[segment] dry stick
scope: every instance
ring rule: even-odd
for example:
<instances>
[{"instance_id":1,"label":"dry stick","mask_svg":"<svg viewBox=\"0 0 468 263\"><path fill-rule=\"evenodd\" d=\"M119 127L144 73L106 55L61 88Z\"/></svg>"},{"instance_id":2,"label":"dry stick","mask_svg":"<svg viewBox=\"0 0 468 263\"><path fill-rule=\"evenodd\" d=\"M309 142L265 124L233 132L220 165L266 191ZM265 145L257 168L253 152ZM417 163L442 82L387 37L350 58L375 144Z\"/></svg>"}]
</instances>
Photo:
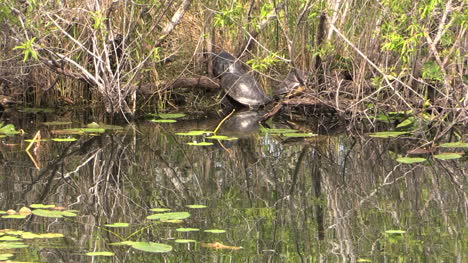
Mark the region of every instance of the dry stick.
<instances>
[{"instance_id":1,"label":"dry stick","mask_svg":"<svg viewBox=\"0 0 468 263\"><path fill-rule=\"evenodd\" d=\"M377 70L383 77L388 86L392 89L395 93L409 108L413 110L412 106L407 102L397 90L396 88L391 85L390 78L391 78L404 86L413 92L419 97L423 100L422 96L415 91L410 87L399 80L398 79L386 74L375 64L361 51L349 40L331 23L329 23L330 26L333 31L336 32L338 36L339 36L350 46L363 58L367 61L367 63ZM371 97L372 94L360 100L346 109L347 110L366 100Z\"/></svg>"},{"instance_id":2,"label":"dry stick","mask_svg":"<svg viewBox=\"0 0 468 263\"><path fill-rule=\"evenodd\" d=\"M192 2L192 0L184 0L179 8L172 17L170 22L166 24L162 32L162 35L155 44L156 47L160 46L173 30L177 24L179 24L185 13L189 8Z\"/></svg>"}]
</instances>

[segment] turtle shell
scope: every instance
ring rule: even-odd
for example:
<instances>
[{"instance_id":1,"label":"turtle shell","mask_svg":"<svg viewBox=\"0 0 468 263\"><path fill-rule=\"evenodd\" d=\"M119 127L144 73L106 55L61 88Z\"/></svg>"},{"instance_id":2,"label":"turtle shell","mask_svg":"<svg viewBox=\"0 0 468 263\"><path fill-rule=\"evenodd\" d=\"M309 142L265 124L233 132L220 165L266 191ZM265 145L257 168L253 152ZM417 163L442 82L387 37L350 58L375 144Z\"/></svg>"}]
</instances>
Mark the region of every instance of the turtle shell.
<instances>
[{"instance_id":1,"label":"turtle shell","mask_svg":"<svg viewBox=\"0 0 468 263\"><path fill-rule=\"evenodd\" d=\"M213 73L215 77L219 77L219 78L225 73L241 74L245 73L242 66L241 62L232 55L225 51L223 51L219 53L214 55L213 68Z\"/></svg>"},{"instance_id":2,"label":"turtle shell","mask_svg":"<svg viewBox=\"0 0 468 263\"><path fill-rule=\"evenodd\" d=\"M246 73L242 74L224 73L221 79L221 86L231 98L244 105L253 106L258 106L266 104L270 102L271 100L267 94L263 90L255 79L250 75Z\"/></svg>"}]
</instances>

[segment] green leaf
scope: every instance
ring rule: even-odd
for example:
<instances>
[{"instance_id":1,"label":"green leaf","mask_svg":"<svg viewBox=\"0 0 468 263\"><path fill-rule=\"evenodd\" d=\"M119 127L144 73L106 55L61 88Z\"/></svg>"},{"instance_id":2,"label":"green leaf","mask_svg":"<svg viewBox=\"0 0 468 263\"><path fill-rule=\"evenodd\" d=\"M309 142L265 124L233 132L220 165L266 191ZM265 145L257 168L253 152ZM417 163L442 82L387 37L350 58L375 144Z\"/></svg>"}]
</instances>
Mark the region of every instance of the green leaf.
<instances>
[{"instance_id":1,"label":"green leaf","mask_svg":"<svg viewBox=\"0 0 468 263\"><path fill-rule=\"evenodd\" d=\"M28 207L36 209L44 209L53 208L57 205L51 204L32 204Z\"/></svg>"},{"instance_id":2,"label":"green leaf","mask_svg":"<svg viewBox=\"0 0 468 263\"><path fill-rule=\"evenodd\" d=\"M178 121L171 119L153 119L149 121L152 121L150 122L161 123L174 123Z\"/></svg>"},{"instance_id":3,"label":"green leaf","mask_svg":"<svg viewBox=\"0 0 468 263\"><path fill-rule=\"evenodd\" d=\"M434 158L442 160L447 160L458 159L462 157L462 154L456 153L442 153L440 154L434 155Z\"/></svg>"},{"instance_id":4,"label":"green leaf","mask_svg":"<svg viewBox=\"0 0 468 263\"><path fill-rule=\"evenodd\" d=\"M387 131L385 132L379 132L368 134L370 137L385 138L393 137L397 137L404 134L408 134L408 132L391 131Z\"/></svg>"},{"instance_id":5,"label":"green leaf","mask_svg":"<svg viewBox=\"0 0 468 263\"><path fill-rule=\"evenodd\" d=\"M76 138L53 138L50 140L57 142L70 142L75 141L78 139Z\"/></svg>"},{"instance_id":6,"label":"green leaf","mask_svg":"<svg viewBox=\"0 0 468 263\"><path fill-rule=\"evenodd\" d=\"M115 227L113 228L128 227L129 225L129 223L125 223L119 222L120 223L106 224L104 225L107 227Z\"/></svg>"},{"instance_id":7,"label":"green leaf","mask_svg":"<svg viewBox=\"0 0 468 263\"><path fill-rule=\"evenodd\" d=\"M213 143L209 142L191 142L187 143L188 145L195 146L209 146L214 145Z\"/></svg>"},{"instance_id":8,"label":"green leaf","mask_svg":"<svg viewBox=\"0 0 468 263\"><path fill-rule=\"evenodd\" d=\"M151 242L132 242L130 245L135 249L147 252L160 253L164 253L169 252L172 250L172 246L164 244Z\"/></svg>"},{"instance_id":9,"label":"green leaf","mask_svg":"<svg viewBox=\"0 0 468 263\"><path fill-rule=\"evenodd\" d=\"M439 147L454 148L468 148L468 143L460 141L458 142L444 143L438 146L441 146Z\"/></svg>"},{"instance_id":10,"label":"green leaf","mask_svg":"<svg viewBox=\"0 0 468 263\"><path fill-rule=\"evenodd\" d=\"M211 131L188 131L190 132L186 132L176 133L176 135L187 136L198 136L206 134L210 134L214 132Z\"/></svg>"},{"instance_id":11,"label":"green leaf","mask_svg":"<svg viewBox=\"0 0 468 263\"><path fill-rule=\"evenodd\" d=\"M204 232L210 233L221 234L219 233L223 233L227 232L225 230L217 229L210 229L208 230L204 230Z\"/></svg>"},{"instance_id":12,"label":"green leaf","mask_svg":"<svg viewBox=\"0 0 468 263\"><path fill-rule=\"evenodd\" d=\"M91 256L112 256L116 255L112 252L106 251L100 251L96 252L89 252L84 255Z\"/></svg>"},{"instance_id":13,"label":"green leaf","mask_svg":"<svg viewBox=\"0 0 468 263\"><path fill-rule=\"evenodd\" d=\"M164 208L154 208L150 209L150 211L157 212L164 212L169 211L172 209Z\"/></svg>"},{"instance_id":14,"label":"green leaf","mask_svg":"<svg viewBox=\"0 0 468 263\"><path fill-rule=\"evenodd\" d=\"M2 218L9 219L24 219L28 216L26 215L20 215L16 214L18 215L6 215L2 216Z\"/></svg>"},{"instance_id":15,"label":"green leaf","mask_svg":"<svg viewBox=\"0 0 468 263\"><path fill-rule=\"evenodd\" d=\"M186 207L194 209L206 208L208 206L204 205L200 205L195 204L191 205L186 205Z\"/></svg>"},{"instance_id":16,"label":"green leaf","mask_svg":"<svg viewBox=\"0 0 468 263\"><path fill-rule=\"evenodd\" d=\"M18 134L21 132L16 130L14 125L12 124L8 124L4 126L2 121L0 124L0 134L5 134L10 135L14 134Z\"/></svg>"},{"instance_id":17,"label":"green leaf","mask_svg":"<svg viewBox=\"0 0 468 263\"><path fill-rule=\"evenodd\" d=\"M51 126L69 125L73 123L72 122L64 121L54 121L50 122L43 122L42 125Z\"/></svg>"},{"instance_id":18,"label":"green leaf","mask_svg":"<svg viewBox=\"0 0 468 263\"><path fill-rule=\"evenodd\" d=\"M25 248L29 246L27 245L22 242L0 242L0 250L13 249L21 248Z\"/></svg>"},{"instance_id":19,"label":"green leaf","mask_svg":"<svg viewBox=\"0 0 468 263\"><path fill-rule=\"evenodd\" d=\"M226 141L235 140L239 139L236 137L231 137L220 135L214 135L212 136L206 137L206 139L210 139L223 140L228 140Z\"/></svg>"},{"instance_id":20,"label":"green leaf","mask_svg":"<svg viewBox=\"0 0 468 263\"><path fill-rule=\"evenodd\" d=\"M401 157L396 159L397 162L408 164L418 163L426 161L426 159L425 158L417 157Z\"/></svg>"},{"instance_id":21,"label":"green leaf","mask_svg":"<svg viewBox=\"0 0 468 263\"><path fill-rule=\"evenodd\" d=\"M185 219L190 217L190 213L186 212L167 212L169 213L164 213L154 214L147 217L147 219L154 220L180 220Z\"/></svg>"},{"instance_id":22,"label":"green leaf","mask_svg":"<svg viewBox=\"0 0 468 263\"><path fill-rule=\"evenodd\" d=\"M201 230L197 228L177 228L176 231L179 232L195 232Z\"/></svg>"},{"instance_id":23,"label":"green leaf","mask_svg":"<svg viewBox=\"0 0 468 263\"><path fill-rule=\"evenodd\" d=\"M14 256L14 254L6 253L4 254L0 254L0 261L5 261L10 258Z\"/></svg>"},{"instance_id":24,"label":"green leaf","mask_svg":"<svg viewBox=\"0 0 468 263\"><path fill-rule=\"evenodd\" d=\"M187 116L186 115L182 113L165 113L167 114L162 113L158 115L160 118L165 119L174 119L179 118Z\"/></svg>"},{"instance_id":25,"label":"green leaf","mask_svg":"<svg viewBox=\"0 0 468 263\"><path fill-rule=\"evenodd\" d=\"M0 239L0 241L21 241L22 239L17 237L11 236L1 236Z\"/></svg>"}]
</instances>

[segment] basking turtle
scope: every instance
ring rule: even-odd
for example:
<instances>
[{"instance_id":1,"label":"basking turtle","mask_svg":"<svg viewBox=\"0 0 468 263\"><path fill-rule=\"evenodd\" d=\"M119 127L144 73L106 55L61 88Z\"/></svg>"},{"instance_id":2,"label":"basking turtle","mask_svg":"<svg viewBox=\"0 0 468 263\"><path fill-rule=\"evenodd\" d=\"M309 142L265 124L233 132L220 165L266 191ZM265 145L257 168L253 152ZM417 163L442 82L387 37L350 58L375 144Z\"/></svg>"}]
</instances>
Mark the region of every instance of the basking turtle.
<instances>
[{"instance_id":1,"label":"basking turtle","mask_svg":"<svg viewBox=\"0 0 468 263\"><path fill-rule=\"evenodd\" d=\"M213 72L215 77L220 78L226 73L238 74L238 75L242 74L246 73L245 72L242 67L242 64L233 56L227 52L223 51L219 53L214 55Z\"/></svg>"},{"instance_id":2,"label":"basking turtle","mask_svg":"<svg viewBox=\"0 0 468 263\"><path fill-rule=\"evenodd\" d=\"M301 86L297 76L294 71L290 71L286 77L277 87L274 92L275 95L277 95L289 93L294 92L294 90ZM307 78L309 74L308 72L304 72L300 70L296 69L296 71L299 76L304 83L305 84L307 84Z\"/></svg>"},{"instance_id":3,"label":"basking turtle","mask_svg":"<svg viewBox=\"0 0 468 263\"><path fill-rule=\"evenodd\" d=\"M242 104L253 108L269 103L271 99L263 90L255 79L255 78L250 75L246 73L242 74L236 74L227 72L222 75L221 80L221 86L231 98Z\"/></svg>"}]
</instances>

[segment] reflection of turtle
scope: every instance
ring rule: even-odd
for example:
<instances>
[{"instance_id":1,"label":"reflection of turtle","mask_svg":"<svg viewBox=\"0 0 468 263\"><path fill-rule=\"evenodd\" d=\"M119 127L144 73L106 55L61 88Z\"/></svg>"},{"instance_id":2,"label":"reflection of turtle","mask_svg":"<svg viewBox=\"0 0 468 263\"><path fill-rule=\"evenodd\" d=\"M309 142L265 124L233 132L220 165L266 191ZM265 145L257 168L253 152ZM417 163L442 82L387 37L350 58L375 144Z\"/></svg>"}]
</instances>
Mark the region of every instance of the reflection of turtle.
<instances>
[{"instance_id":1,"label":"reflection of turtle","mask_svg":"<svg viewBox=\"0 0 468 263\"><path fill-rule=\"evenodd\" d=\"M228 53L224 51L223 51L218 54L214 55L213 68L213 72L215 77L222 77L225 73L240 74L238 75L245 73L242 67L242 65L235 57Z\"/></svg>"},{"instance_id":2,"label":"reflection of turtle","mask_svg":"<svg viewBox=\"0 0 468 263\"><path fill-rule=\"evenodd\" d=\"M231 98L244 105L248 105L252 108L266 104L270 102L271 100L267 94L263 90L255 79L251 76L246 73L240 75L231 73L225 73L221 78L221 86Z\"/></svg>"},{"instance_id":3,"label":"reflection of turtle","mask_svg":"<svg viewBox=\"0 0 468 263\"><path fill-rule=\"evenodd\" d=\"M307 85L307 78L309 74L308 72L304 72L300 70L296 69L297 75L296 75L294 71L290 71L286 77L277 87L274 92L275 96L276 95L284 94L292 92L296 89L301 86L299 81L297 77L298 74L299 76L303 82L303 83Z\"/></svg>"},{"instance_id":4,"label":"reflection of turtle","mask_svg":"<svg viewBox=\"0 0 468 263\"><path fill-rule=\"evenodd\" d=\"M260 121L264 120L264 113L259 112L255 111L240 111L242 112L237 112L233 115L228 118L223 124L220 129L219 134L233 136L240 138L249 136L258 130Z\"/></svg>"}]
</instances>

